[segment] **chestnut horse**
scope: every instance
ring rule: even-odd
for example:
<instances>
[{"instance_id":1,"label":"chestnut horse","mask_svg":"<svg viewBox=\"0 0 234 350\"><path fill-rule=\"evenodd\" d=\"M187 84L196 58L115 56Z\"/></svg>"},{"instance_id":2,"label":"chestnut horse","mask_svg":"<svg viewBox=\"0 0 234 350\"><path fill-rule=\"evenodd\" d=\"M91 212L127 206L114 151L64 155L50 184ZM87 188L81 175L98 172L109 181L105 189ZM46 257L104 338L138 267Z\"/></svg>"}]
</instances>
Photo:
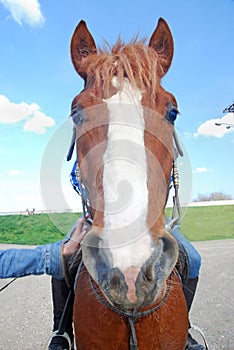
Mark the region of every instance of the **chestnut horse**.
<instances>
[{"instance_id":1,"label":"chestnut horse","mask_svg":"<svg viewBox=\"0 0 234 350\"><path fill-rule=\"evenodd\" d=\"M127 45L120 38L113 47L97 48L95 42L84 21L80 22L76 28L71 41L71 55L73 64L77 72L84 80L84 88L73 101L72 112L75 116L77 153L80 169L80 179L89 204L88 209L93 220L93 225L82 243L83 266L78 276L73 313L77 350L125 350L129 349L150 350L183 350L186 345L188 330L188 321L187 308L180 281L174 267L178 258L178 245L166 227L164 209L166 204L170 185L170 178L174 156L174 145L173 141L174 123L177 113L177 103L175 97L161 86L161 79L169 69L173 55L173 38L167 23L160 18L148 44L136 37Z\"/></svg>"}]
</instances>

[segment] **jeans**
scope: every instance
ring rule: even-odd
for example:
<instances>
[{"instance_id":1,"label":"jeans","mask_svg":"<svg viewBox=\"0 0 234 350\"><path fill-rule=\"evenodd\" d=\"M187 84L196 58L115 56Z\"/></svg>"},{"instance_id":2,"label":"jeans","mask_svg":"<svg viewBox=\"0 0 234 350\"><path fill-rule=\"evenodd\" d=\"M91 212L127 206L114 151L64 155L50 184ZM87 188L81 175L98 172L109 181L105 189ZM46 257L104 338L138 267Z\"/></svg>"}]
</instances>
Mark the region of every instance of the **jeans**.
<instances>
[{"instance_id":1,"label":"jeans","mask_svg":"<svg viewBox=\"0 0 234 350\"><path fill-rule=\"evenodd\" d=\"M197 277L199 274L199 272L201 264L201 257L199 253L196 249L181 233L178 226L176 226L172 231L171 233L173 237L183 245L187 253L190 267L189 275L188 277L189 279L193 279Z\"/></svg>"},{"instance_id":2,"label":"jeans","mask_svg":"<svg viewBox=\"0 0 234 350\"><path fill-rule=\"evenodd\" d=\"M45 274L51 275L58 279L62 279L62 263L61 248L64 241L60 241L55 243L44 245L38 246L33 249L12 249L0 250L0 278L20 277L30 275L36 275Z\"/></svg>"}]
</instances>

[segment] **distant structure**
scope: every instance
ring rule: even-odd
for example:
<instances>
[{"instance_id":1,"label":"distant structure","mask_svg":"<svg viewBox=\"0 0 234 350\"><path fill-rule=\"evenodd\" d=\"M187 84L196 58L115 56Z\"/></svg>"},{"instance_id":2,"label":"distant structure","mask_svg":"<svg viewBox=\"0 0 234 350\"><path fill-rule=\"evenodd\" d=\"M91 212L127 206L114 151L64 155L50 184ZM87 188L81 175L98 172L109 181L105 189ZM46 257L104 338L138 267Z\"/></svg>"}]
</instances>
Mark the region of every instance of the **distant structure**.
<instances>
[{"instance_id":1,"label":"distant structure","mask_svg":"<svg viewBox=\"0 0 234 350\"><path fill-rule=\"evenodd\" d=\"M223 113L234 113L234 101L230 106L226 107L223 111Z\"/></svg>"},{"instance_id":2,"label":"distant structure","mask_svg":"<svg viewBox=\"0 0 234 350\"><path fill-rule=\"evenodd\" d=\"M223 113L234 113L234 101L230 106L226 107L223 111ZM234 124L226 123L215 123L216 126L220 126L222 125L226 126L226 129L234 128Z\"/></svg>"}]
</instances>

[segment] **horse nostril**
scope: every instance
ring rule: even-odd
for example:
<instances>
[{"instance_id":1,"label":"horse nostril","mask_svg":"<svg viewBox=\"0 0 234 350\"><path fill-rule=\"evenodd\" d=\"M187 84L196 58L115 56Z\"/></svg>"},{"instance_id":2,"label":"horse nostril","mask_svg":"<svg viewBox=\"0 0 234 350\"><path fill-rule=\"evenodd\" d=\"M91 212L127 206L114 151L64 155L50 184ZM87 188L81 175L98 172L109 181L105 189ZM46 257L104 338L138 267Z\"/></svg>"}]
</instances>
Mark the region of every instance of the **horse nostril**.
<instances>
[{"instance_id":1,"label":"horse nostril","mask_svg":"<svg viewBox=\"0 0 234 350\"><path fill-rule=\"evenodd\" d=\"M150 282L154 281L155 276L153 264L151 263L147 265L145 271L145 273L143 275L144 280L147 282L147 281Z\"/></svg>"},{"instance_id":2,"label":"horse nostril","mask_svg":"<svg viewBox=\"0 0 234 350\"><path fill-rule=\"evenodd\" d=\"M157 258L153 253L152 255L143 266L142 271L142 277L145 282L152 283L155 281L157 272Z\"/></svg>"},{"instance_id":3,"label":"horse nostril","mask_svg":"<svg viewBox=\"0 0 234 350\"><path fill-rule=\"evenodd\" d=\"M121 275L121 271L117 268L112 268L110 272L110 286L111 288L115 288L115 289L120 287L122 283L120 282L123 281L123 276Z\"/></svg>"}]
</instances>

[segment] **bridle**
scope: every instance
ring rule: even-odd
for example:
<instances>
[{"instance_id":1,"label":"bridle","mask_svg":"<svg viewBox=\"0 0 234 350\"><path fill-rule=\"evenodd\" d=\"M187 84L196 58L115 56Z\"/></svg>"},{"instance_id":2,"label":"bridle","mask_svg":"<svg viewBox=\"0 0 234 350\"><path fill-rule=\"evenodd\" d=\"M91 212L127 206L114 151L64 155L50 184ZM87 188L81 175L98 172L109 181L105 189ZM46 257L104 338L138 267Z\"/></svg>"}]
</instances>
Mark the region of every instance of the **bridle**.
<instances>
[{"instance_id":1,"label":"bridle","mask_svg":"<svg viewBox=\"0 0 234 350\"><path fill-rule=\"evenodd\" d=\"M178 156L183 157L183 152L179 142L177 134L175 130L173 132L174 153L174 157L172 165L171 178L172 186L170 186L174 188L173 204L173 208L171 217L169 221L166 225L166 230L170 233L174 228L180 221L182 215L179 197L179 174L176 161L177 161ZM169 195L170 187L169 189L168 193Z\"/></svg>"},{"instance_id":2,"label":"bridle","mask_svg":"<svg viewBox=\"0 0 234 350\"><path fill-rule=\"evenodd\" d=\"M77 159L75 173L77 181L80 186L80 194L82 202L83 217L84 217L86 224L92 225L93 217L93 216L90 209L90 204L88 196L86 187L82 179L80 172L80 168L78 158L78 153L77 155ZM67 155L67 161L71 160L73 154L76 141L76 129L77 125L76 121L78 110L77 106L76 105L72 108L70 116L73 120L73 126L72 137L69 149Z\"/></svg>"}]
</instances>

